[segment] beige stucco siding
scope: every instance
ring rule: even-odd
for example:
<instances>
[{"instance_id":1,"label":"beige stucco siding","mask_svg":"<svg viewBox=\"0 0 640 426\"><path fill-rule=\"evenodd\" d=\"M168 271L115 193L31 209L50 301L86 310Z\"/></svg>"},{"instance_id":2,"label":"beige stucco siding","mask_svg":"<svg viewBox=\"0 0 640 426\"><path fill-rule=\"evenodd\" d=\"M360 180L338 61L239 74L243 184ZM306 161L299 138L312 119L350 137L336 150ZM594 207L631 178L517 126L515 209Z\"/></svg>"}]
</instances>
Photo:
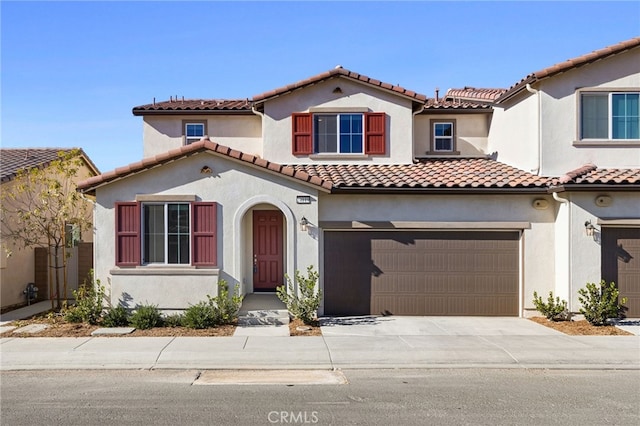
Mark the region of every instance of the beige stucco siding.
<instances>
[{"instance_id":1,"label":"beige stucco siding","mask_svg":"<svg viewBox=\"0 0 640 426\"><path fill-rule=\"evenodd\" d=\"M608 141L589 145L579 142L579 90L640 90L640 48L636 50L577 68L534 84L533 89L539 90L539 95L524 91L513 100L495 107L489 138L489 150L498 152L498 160L528 171L536 172L540 162L540 174L546 176L557 176L588 163L593 163L602 168L640 167L640 143L636 141L631 143L619 144ZM538 134L542 145L538 153Z\"/></svg>"},{"instance_id":2,"label":"beige stucco siding","mask_svg":"<svg viewBox=\"0 0 640 426\"><path fill-rule=\"evenodd\" d=\"M144 116L143 125L143 157L151 157L180 147L184 144L182 124L184 120L207 121L207 132L210 139L215 142L249 154L262 156L262 131L261 118L256 115L235 115L213 116L202 115L194 116L185 115L157 116Z\"/></svg>"},{"instance_id":3,"label":"beige stucco siding","mask_svg":"<svg viewBox=\"0 0 640 426\"><path fill-rule=\"evenodd\" d=\"M333 163L361 161L372 163L390 163L407 164L412 161L412 142L413 138L412 113L412 102L408 99L344 79L331 79L312 86L265 102L264 129L264 156L272 161L283 164L318 163ZM359 108L372 112L384 112L387 116L387 138L385 155L372 155L365 159L333 156L328 160L306 156L293 156L292 151L292 133L291 114L295 112L309 112L310 108L333 108L337 111L341 108ZM342 93L333 93L338 86Z\"/></svg>"},{"instance_id":4,"label":"beige stucco siding","mask_svg":"<svg viewBox=\"0 0 640 426\"><path fill-rule=\"evenodd\" d=\"M450 119L455 120L456 149L462 156L487 155L487 141L489 132L490 114L427 114L423 113L416 116L414 120L415 142L415 156L420 157L426 154L430 151L432 127L431 126L431 120L445 120Z\"/></svg>"},{"instance_id":5,"label":"beige stucco siding","mask_svg":"<svg viewBox=\"0 0 640 426\"><path fill-rule=\"evenodd\" d=\"M317 202L307 205L296 204L296 195L309 195L317 201L317 192L313 188L278 175L255 169L238 162L207 153L202 153L113 183L97 190L96 228L102 239L96 243L96 276L104 282L111 282L112 301L116 302L126 292L132 299L131 304L148 302L157 304L163 309L183 309L206 298L206 294L215 295L218 276L226 280L231 286L239 284L242 293L252 292L251 245L251 213L253 209L276 208L282 211L284 216L285 272L292 276L295 269L305 270L308 265L317 266L318 243L312 234L299 231L298 222L304 215L312 224L317 222ZM133 269L115 267L115 228L114 205L115 201L134 201L139 194L172 195L195 195L198 200L218 202L218 268L198 269L173 267L159 268L141 266ZM199 170L207 164L214 172L209 175L202 175ZM175 296L176 288L186 289L179 297Z\"/></svg>"}]
</instances>

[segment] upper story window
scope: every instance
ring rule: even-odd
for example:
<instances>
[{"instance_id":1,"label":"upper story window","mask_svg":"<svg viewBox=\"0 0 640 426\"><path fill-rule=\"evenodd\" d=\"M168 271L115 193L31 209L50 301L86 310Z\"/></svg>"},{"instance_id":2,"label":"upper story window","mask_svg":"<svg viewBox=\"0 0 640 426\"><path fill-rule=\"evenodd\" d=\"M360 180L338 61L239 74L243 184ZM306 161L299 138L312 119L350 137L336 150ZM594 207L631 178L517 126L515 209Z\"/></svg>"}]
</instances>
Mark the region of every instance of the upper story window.
<instances>
[{"instance_id":1,"label":"upper story window","mask_svg":"<svg viewBox=\"0 0 640 426\"><path fill-rule=\"evenodd\" d=\"M313 116L314 124L314 153L363 153L363 114L316 114Z\"/></svg>"},{"instance_id":2,"label":"upper story window","mask_svg":"<svg viewBox=\"0 0 640 426\"><path fill-rule=\"evenodd\" d=\"M427 154L457 154L456 147L456 136L455 132L456 124L456 119L431 119L430 124L431 131L430 138L430 147Z\"/></svg>"},{"instance_id":3,"label":"upper story window","mask_svg":"<svg viewBox=\"0 0 640 426\"><path fill-rule=\"evenodd\" d=\"M640 140L640 92L589 92L581 94L580 117L580 139Z\"/></svg>"},{"instance_id":4,"label":"upper story window","mask_svg":"<svg viewBox=\"0 0 640 426\"><path fill-rule=\"evenodd\" d=\"M184 144L187 145L198 141L202 139L207 133L207 125L206 121L183 121L183 128Z\"/></svg>"},{"instance_id":5,"label":"upper story window","mask_svg":"<svg viewBox=\"0 0 640 426\"><path fill-rule=\"evenodd\" d=\"M356 154L379 155L386 154L386 115L382 113L365 112L367 113L293 113L292 118L292 154L300 155L323 154L327 153L336 154Z\"/></svg>"}]
</instances>

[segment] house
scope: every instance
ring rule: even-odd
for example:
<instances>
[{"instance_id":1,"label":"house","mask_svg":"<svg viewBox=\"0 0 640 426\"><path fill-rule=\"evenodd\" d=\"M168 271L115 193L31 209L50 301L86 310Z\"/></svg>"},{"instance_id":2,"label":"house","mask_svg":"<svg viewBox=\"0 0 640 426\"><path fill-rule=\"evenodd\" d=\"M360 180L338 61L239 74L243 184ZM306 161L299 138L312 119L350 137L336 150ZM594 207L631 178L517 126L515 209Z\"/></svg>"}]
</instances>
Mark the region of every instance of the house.
<instances>
[{"instance_id":1,"label":"house","mask_svg":"<svg viewBox=\"0 0 640 426\"><path fill-rule=\"evenodd\" d=\"M38 290L36 300L46 300L53 296L52 291L54 287L49 285L50 278L47 253L45 247L47 240L42 241L42 246L23 248L21 242L8 239L4 229L0 243L2 251L0 258L0 301L3 309L28 303L25 291L28 283L34 283ZM59 154L69 154L76 149L64 148L1 148L0 153L0 176L2 194L13 192L21 182L20 172L38 168L55 174L60 173L50 166L53 161L59 159ZM73 224L69 223L66 230L69 234L67 252L71 256L67 258L68 271L68 285L66 298L72 298L72 291L87 278L89 270L93 268L93 254L92 250L93 232L74 232ZM81 165L76 176L72 181L76 183L98 174L98 169L82 150L78 149ZM11 216L5 218L10 222L14 222L11 206L4 206L3 213ZM18 195L17 206L21 206L30 198L29 194ZM87 201L89 215L88 220L92 219L92 205Z\"/></svg>"},{"instance_id":2,"label":"house","mask_svg":"<svg viewBox=\"0 0 640 426\"><path fill-rule=\"evenodd\" d=\"M533 313L532 294L553 292L569 301L571 310L578 311L577 289L602 277L615 280L628 300L629 316L640 316L640 196L640 166L637 104L640 91L640 38L636 38L531 74L509 89L455 88L433 98L338 67L304 80L245 99L231 100L174 98L132 108L143 121L144 160L83 181L78 188L96 196L96 276L109 283L114 304L153 303L166 310L183 309L215 293L219 278L239 287L241 293L272 292L296 271L312 266L321 272L322 315L392 314L397 315L480 315L525 316ZM619 122L626 122L625 133L620 133Z\"/></svg>"}]
</instances>

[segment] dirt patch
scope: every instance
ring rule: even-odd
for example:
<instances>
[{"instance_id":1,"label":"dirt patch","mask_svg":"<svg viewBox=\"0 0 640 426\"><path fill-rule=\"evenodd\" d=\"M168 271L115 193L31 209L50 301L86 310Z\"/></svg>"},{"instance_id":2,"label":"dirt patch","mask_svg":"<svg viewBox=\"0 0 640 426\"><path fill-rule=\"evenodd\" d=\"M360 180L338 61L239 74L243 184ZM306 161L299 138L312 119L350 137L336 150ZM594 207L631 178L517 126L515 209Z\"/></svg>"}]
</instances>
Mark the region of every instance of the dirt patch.
<instances>
[{"instance_id":1,"label":"dirt patch","mask_svg":"<svg viewBox=\"0 0 640 426\"><path fill-rule=\"evenodd\" d=\"M320 329L319 321L314 321L311 325L307 325L303 323L300 319L292 319L289 324L290 336L322 336L321 327Z\"/></svg>"},{"instance_id":2,"label":"dirt patch","mask_svg":"<svg viewBox=\"0 0 640 426\"><path fill-rule=\"evenodd\" d=\"M634 334L611 325L601 326L594 326L585 320L573 321L550 321L543 317L534 317L529 319L534 322L556 330L569 335L632 335Z\"/></svg>"}]
</instances>

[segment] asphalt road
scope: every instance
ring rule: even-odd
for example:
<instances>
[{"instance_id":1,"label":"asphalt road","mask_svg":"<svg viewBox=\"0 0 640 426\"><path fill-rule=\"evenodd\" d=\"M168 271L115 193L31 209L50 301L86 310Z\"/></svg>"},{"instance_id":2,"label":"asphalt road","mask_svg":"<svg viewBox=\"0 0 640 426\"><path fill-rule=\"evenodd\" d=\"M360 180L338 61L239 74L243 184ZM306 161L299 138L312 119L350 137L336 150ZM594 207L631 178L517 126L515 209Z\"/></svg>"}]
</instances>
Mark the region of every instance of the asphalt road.
<instances>
[{"instance_id":1,"label":"asphalt road","mask_svg":"<svg viewBox=\"0 0 640 426\"><path fill-rule=\"evenodd\" d=\"M640 424L640 371L592 370L547 370L437 369L432 370L348 370L343 372L348 384L292 385L243 385L231 384L197 385L201 371L8 371L1 374L1 425L262 425L285 424L350 425L568 425L635 425Z\"/></svg>"}]
</instances>

